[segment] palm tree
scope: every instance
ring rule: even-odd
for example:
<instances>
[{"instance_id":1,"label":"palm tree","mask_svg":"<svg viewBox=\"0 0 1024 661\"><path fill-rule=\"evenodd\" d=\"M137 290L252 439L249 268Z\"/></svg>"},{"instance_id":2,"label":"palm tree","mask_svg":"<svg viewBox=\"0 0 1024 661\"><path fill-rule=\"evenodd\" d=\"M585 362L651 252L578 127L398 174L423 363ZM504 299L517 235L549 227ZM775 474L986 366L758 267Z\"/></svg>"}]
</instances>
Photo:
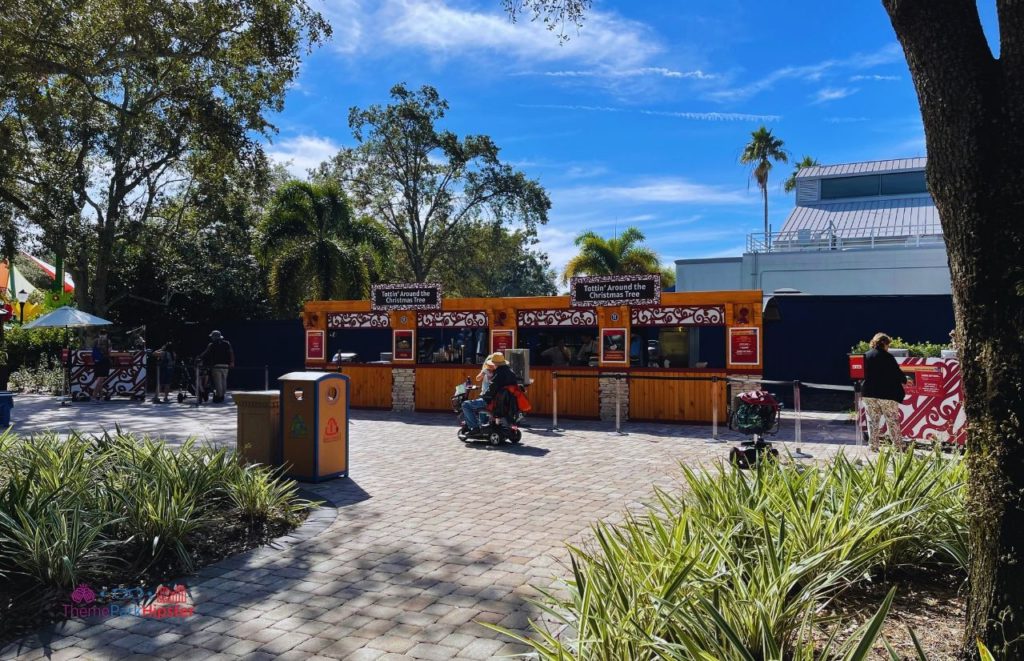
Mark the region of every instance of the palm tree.
<instances>
[{"instance_id":1,"label":"palm tree","mask_svg":"<svg viewBox=\"0 0 1024 661\"><path fill-rule=\"evenodd\" d=\"M636 227L629 227L616 238L606 239L591 231L581 233L575 240L575 245L581 248L580 253L567 262L562 282L567 283L571 277L583 275L591 276L661 273L659 258L653 250L636 245L644 241L644 235Z\"/></svg>"},{"instance_id":2,"label":"palm tree","mask_svg":"<svg viewBox=\"0 0 1024 661\"><path fill-rule=\"evenodd\" d=\"M284 184L275 192L268 210L260 223L257 241L257 253L264 266L269 269L269 287L272 300L281 310L290 310L306 300L328 300L334 298L365 298L382 261L388 252L388 241L382 228L370 219L353 217L348 201L337 182L312 183L294 180Z\"/></svg>"},{"instance_id":3,"label":"palm tree","mask_svg":"<svg viewBox=\"0 0 1024 661\"><path fill-rule=\"evenodd\" d=\"M770 241L768 219L768 176L772 167L772 161L788 163L788 156L784 149L783 141L773 136L772 132L762 125L758 130L751 133L752 137L751 141L746 145L740 158L741 164L752 166L752 174L763 194L764 206L764 231L766 239L766 245L770 248Z\"/></svg>"},{"instance_id":4,"label":"palm tree","mask_svg":"<svg viewBox=\"0 0 1024 661\"><path fill-rule=\"evenodd\" d=\"M819 166L820 164L818 161L810 156L804 156L803 159L796 163L793 171L789 178L784 182L784 191L788 193L793 191L796 187L796 179L797 175L800 170L808 167Z\"/></svg>"}]
</instances>

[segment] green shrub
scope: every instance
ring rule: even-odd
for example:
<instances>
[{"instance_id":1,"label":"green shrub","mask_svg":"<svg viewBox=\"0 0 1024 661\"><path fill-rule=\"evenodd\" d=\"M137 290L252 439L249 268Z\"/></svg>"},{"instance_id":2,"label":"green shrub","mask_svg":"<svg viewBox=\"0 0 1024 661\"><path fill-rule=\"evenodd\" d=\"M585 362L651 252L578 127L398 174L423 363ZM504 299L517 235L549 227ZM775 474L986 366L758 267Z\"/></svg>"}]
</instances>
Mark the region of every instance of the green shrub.
<instances>
[{"instance_id":1,"label":"green shrub","mask_svg":"<svg viewBox=\"0 0 1024 661\"><path fill-rule=\"evenodd\" d=\"M894 337L889 348L902 349L908 349L911 357L940 357L942 350L951 348L950 344L922 342L923 343L909 343L898 337ZM870 341L864 340L850 348L850 353L857 354L863 354L870 350Z\"/></svg>"},{"instance_id":2,"label":"green shrub","mask_svg":"<svg viewBox=\"0 0 1024 661\"><path fill-rule=\"evenodd\" d=\"M64 382L64 372L60 367L50 368L40 367L35 369L23 367L9 375L8 389L15 392L53 394L59 394L63 392Z\"/></svg>"},{"instance_id":3,"label":"green shrub","mask_svg":"<svg viewBox=\"0 0 1024 661\"><path fill-rule=\"evenodd\" d=\"M53 362L59 365L61 348L65 345L65 330L61 328L50 328L26 329L19 325L14 325L4 331L4 347L8 354L8 363L13 371L24 367L33 368ZM75 341L72 334L69 341Z\"/></svg>"},{"instance_id":4,"label":"green shrub","mask_svg":"<svg viewBox=\"0 0 1024 661\"><path fill-rule=\"evenodd\" d=\"M539 605L565 629L559 637L539 624L533 625L535 636L526 641L544 659L811 659L817 654L809 640L812 630L840 626L820 615L822 608L850 585L894 565L962 564L966 528L963 501L964 463L936 454L919 458L910 453L883 452L877 459L860 466L841 455L825 467L808 469L765 463L752 473L721 465L711 470L683 469L685 488L677 493L660 492L647 511L616 525L596 524L593 543L571 549L572 575L561 594L545 591ZM857 659L863 642L878 637L878 629L869 622L863 632L835 654ZM876 623L879 627L888 609L888 599Z\"/></svg>"},{"instance_id":5,"label":"green shrub","mask_svg":"<svg viewBox=\"0 0 1024 661\"><path fill-rule=\"evenodd\" d=\"M0 434L0 575L29 577L45 589L65 589L91 577L116 575L120 581L142 574L147 567L170 552L183 570L193 567L193 538L198 531L241 521L264 524L275 520L292 525L312 503L296 498L296 487L267 469L241 466L234 452L188 443L176 449L149 439L142 440L120 433L89 438L74 433L65 438L51 433L23 439L9 433Z\"/></svg>"}]
</instances>

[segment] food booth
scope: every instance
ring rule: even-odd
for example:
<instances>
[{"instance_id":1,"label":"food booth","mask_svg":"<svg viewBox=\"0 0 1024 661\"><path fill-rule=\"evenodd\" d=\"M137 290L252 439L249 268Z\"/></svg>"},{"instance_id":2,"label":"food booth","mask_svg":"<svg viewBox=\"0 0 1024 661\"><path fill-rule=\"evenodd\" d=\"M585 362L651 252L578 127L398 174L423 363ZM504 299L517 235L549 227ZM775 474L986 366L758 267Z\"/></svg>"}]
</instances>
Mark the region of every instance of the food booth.
<instances>
[{"instance_id":1,"label":"food booth","mask_svg":"<svg viewBox=\"0 0 1024 661\"><path fill-rule=\"evenodd\" d=\"M557 379L559 417L614 419L614 380L598 375L625 375L623 404L628 401L628 417L637 421L712 422L713 397L718 398L718 411L726 411L726 376L744 375L756 380L762 374L761 292L757 290L706 292L661 292L659 275L573 278L569 295L545 297L476 298L443 298L440 285L419 283L374 286L370 300L307 302L302 315L306 332L306 369L340 371L351 378L351 407L390 410L448 411L454 386L476 375L484 358L494 350L529 349L530 397L535 415L551 414L555 372ZM671 380L664 377L703 377L689 380ZM330 362L334 356L345 356L344 362Z\"/></svg>"}]
</instances>

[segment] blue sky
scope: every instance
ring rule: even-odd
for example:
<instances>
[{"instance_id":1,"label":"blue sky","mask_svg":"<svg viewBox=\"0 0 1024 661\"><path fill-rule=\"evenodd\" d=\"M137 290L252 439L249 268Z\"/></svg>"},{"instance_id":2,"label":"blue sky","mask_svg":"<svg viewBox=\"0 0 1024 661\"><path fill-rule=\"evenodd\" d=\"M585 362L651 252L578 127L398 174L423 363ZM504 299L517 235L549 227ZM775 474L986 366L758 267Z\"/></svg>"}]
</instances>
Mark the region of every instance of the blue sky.
<instances>
[{"instance_id":1,"label":"blue sky","mask_svg":"<svg viewBox=\"0 0 1024 661\"><path fill-rule=\"evenodd\" d=\"M751 132L764 123L783 139L794 160L808 154L827 164L924 155L924 136L913 86L901 51L880 2L701 0L597 1L584 26L563 45L540 25L531 22L509 23L499 0L322 0L318 5L334 26L333 40L306 58L300 78L287 97L285 110L273 119L280 131L267 151L299 176L353 140L346 124L349 107L388 102L388 89L397 82L434 85L451 106L444 125L459 134L489 134L502 149L502 157L545 185L553 201L549 224L540 231L542 246L559 269L574 252L572 238L586 228L610 236L627 225L637 225L666 264L675 259L740 255L748 233L762 230L761 198L737 159ZM773 171L769 202L770 223L779 229L794 202L780 187L791 168L783 164Z\"/></svg>"}]
</instances>

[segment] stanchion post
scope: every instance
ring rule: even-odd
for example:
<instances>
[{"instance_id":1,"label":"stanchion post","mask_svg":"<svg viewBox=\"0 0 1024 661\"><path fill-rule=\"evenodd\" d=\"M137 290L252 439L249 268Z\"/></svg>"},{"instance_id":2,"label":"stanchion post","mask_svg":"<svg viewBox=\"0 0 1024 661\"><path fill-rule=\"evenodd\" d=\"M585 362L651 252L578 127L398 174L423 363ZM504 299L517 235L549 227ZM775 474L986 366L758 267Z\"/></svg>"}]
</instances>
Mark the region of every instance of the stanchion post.
<instances>
[{"instance_id":1,"label":"stanchion post","mask_svg":"<svg viewBox=\"0 0 1024 661\"><path fill-rule=\"evenodd\" d=\"M557 418L558 414L558 374L556 370L552 375L552 431L559 431Z\"/></svg>"},{"instance_id":2,"label":"stanchion post","mask_svg":"<svg viewBox=\"0 0 1024 661\"><path fill-rule=\"evenodd\" d=\"M862 445L864 440L860 425L860 417L862 400L861 395L860 381L855 381L854 386L854 419L855 445L858 446Z\"/></svg>"},{"instance_id":3,"label":"stanchion post","mask_svg":"<svg viewBox=\"0 0 1024 661\"><path fill-rule=\"evenodd\" d=\"M265 364L264 369L264 390L267 391L269 390L269 366Z\"/></svg>"},{"instance_id":4,"label":"stanchion post","mask_svg":"<svg viewBox=\"0 0 1024 661\"><path fill-rule=\"evenodd\" d=\"M620 408L621 402L621 376L616 374L615 379L616 407L616 434L622 435L621 428Z\"/></svg>"},{"instance_id":5,"label":"stanchion post","mask_svg":"<svg viewBox=\"0 0 1024 661\"><path fill-rule=\"evenodd\" d=\"M718 381L725 381L727 400L729 393L729 385L728 378L721 378L717 376L711 376L712 388L712 414L713 418L712 423L712 438L706 441L710 443L723 443L727 440L719 438L718 427Z\"/></svg>"},{"instance_id":6,"label":"stanchion post","mask_svg":"<svg viewBox=\"0 0 1024 661\"><path fill-rule=\"evenodd\" d=\"M718 401L717 396L718 380L718 376L712 376L712 406L713 420L712 439L716 442L718 439Z\"/></svg>"},{"instance_id":7,"label":"stanchion post","mask_svg":"<svg viewBox=\"0 0 1024 661\"><path fill-rule=\"evenodd\" d=\"M795 431L796 453L793 455L798 458L811 458L812 455L805 453L801 450L802 431L801 422L801 385L799 380L793 381L793 393L795 417Z\"/></svg>"},{"instance_id":8,"label":"stanchion post","mask_svg":"<svg viewBox=\"0 0 1024 661\"><path fill-rule=\"evenodd\" d=\"M195 396L193 406L198 408L200 401L200 386L201 388L200 379L200 375L201 367L197 362L196 367L196 373Z\"/></svg>"},{"instance_id":9,"label":"stanchion post","mask_svg":"<svg viewBox=\"0 0 1024 661\"><path fill-rule=\"evenodd\" d=\"M154 395L153 403L160 403L161 381L161 375L160 370L158 365L156 372L156 389Z\"/></svg>"}]
</instances>

